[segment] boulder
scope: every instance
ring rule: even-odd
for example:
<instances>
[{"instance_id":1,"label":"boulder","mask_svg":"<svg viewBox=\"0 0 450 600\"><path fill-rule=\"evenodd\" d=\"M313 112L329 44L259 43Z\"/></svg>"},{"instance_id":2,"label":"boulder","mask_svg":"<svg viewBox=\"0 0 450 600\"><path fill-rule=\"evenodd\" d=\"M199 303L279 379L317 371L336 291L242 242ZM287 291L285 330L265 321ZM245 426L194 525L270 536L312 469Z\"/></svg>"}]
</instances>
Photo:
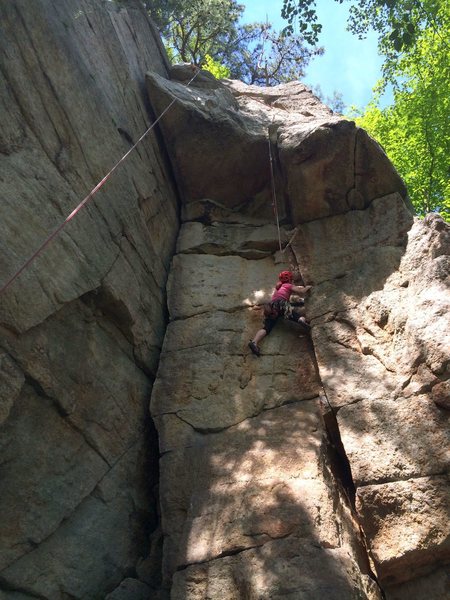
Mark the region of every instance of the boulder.
<instances>
[{"instance_id":1,"label":"boulder","mask_svg":"<svg viewBox=\"0 0 450 600\"><path fill-rule=\"evenodd\" d=\"M414 223L397 195L376 199L367 209L308 223L299 227L292 245L307 283L315 283L306 310L313 323L313 340L320 377L328 401L335 411L342 449L348 460L356 489L357 509L376 573L389 599L390 587L401 595L409 578L422 577L438 590L441 585L438 575L435 584L432 573L438 565L448 562L448 474L450 465L448 412L441 407L446 403L448 376L448 349L450 345L450 296L449 292L450 228L436 215Z\"/></svg>"}]
</instances>

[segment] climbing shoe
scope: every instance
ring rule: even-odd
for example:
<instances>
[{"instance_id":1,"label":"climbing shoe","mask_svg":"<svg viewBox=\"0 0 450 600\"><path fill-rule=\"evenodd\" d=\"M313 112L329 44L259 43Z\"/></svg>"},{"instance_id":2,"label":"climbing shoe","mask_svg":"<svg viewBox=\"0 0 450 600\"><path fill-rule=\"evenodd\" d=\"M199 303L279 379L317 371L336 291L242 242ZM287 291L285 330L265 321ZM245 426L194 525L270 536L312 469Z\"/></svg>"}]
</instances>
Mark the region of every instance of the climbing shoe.
<instances>
[{"instance_id":1,"label":"climbing shoe","mask_svg":"<svg viewBox=\"0 0 450 600\"><path fill-rule=\"evenodd\" d=\"M254 354L259 357L260 355L260 350L256 343L252 340L250 340L248 344L248 346L252 352Z\"/></svg>"},{"instance_id":2,"label":"climbing shoe","mask_svg":"<svg viewBox=\"0 0 450 600\"><path fill-rule=\"evenodd\" d=\"M298 322L306 332L309 332L311 329L311 327L304 317L300 317L298 321Z\"/></svg>"}]
</instances>

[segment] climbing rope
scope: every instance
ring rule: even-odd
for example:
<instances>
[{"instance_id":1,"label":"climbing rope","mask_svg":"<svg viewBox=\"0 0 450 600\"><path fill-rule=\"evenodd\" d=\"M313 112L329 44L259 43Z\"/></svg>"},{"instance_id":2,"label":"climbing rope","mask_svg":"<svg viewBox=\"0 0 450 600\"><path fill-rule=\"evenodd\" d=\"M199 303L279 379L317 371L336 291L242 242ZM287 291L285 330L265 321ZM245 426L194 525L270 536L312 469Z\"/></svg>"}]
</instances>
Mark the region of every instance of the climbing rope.
<instances>
[{"instance_id":1,"label":"climbing rope","mask_svg":"<svg viewBox=\"0 0 450 600\"><path fill-rule=\"evenodd\" d=\"M271 182L272 201L272 205L274 213L276 220L278 235L279 246L280 252L283 252L281 238L279 219L276 191L274 174L273 161L270 136L270 128L268 134L268 145L270 166Z\"/></svg>"},{"instance_id":2,"label":"climbing rope","mask_svg":"<svg viewBox=\"0 0 450 600\"><path fill-rule=\"evenodd\" d=\"M137 141L120 159L89 193L66 218L44 241L38 248L24 263L3 285L0 290L1 295L41 253L57 236L62 230L78 213L92 198L96 193L106 182L116 170L128 157L140 143L156 125L169 110L176 101L175 97L154 122L147 129L140 137ZM189 86L201 70L197 69L192 77L186 85Z\"/></svg>"},{"instance_id":3,"label":"climbing rope","mask_svg":"<svg viewBox=\"0 0 450 600\"><path fill-rule=\"evenodd\" d=\"M296 228L293 234L283 249L282 247L281 236L279 219L278 206L277 198L273 163L273 159L270 136L270 126L268 132L268 147L269 151L270 173L271 183L272 205L276 221L277 228L278 234L279 248L282 253L286 252L293 242L299 230ZM292 260L289 261L292 270L297 270L303 281L303 277L299 269L298 265L294 267ZM273 123L273 117L272 119L272 125Z\"/></svg>"}]
</instances>

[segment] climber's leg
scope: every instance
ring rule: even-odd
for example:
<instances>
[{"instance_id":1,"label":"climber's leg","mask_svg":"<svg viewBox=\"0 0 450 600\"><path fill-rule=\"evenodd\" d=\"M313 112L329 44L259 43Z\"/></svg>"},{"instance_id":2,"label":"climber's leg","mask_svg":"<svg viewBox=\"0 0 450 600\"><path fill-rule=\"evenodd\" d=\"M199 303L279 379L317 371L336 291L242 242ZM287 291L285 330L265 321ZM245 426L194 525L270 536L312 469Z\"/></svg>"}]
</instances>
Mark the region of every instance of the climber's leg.
<instances>
[{"instance_id":1,"label":"climber's leg","mask_svg":"<svg viewBox=\"0 0 450 600\"><path fill-rule=\"evenodd\" d=\"M311 327L304 315L305 311L303 307L293 305L288 303L285 309L284 318L298 323L306 331L310 331Z\"/></svg>"},{"instance_id":2,"label":"climber's leg","mask_svg":"<svg viewBox=\"0 0 450 600\"><path fill-rule=\"evenodd\" d=\"M250 349L256 356L260 356L260 349L258 345L267 334L267 332L265 329L262 329L258 330L253 339L252 341L251 339L248 345Z\"/></svg>"},{"instance_id":3,"label":"climber's leg","mask_svg":"<svg viewBox=\"0 0 450 600\"><path fill-rule=\"evenodd\" d=\"M272 318L266 317L263 323L263 327L259 330L257 332L252 340L248 344L249 348L256 356L260 356L260 349L258 344L268 335L269 335L274 326L276 322L278 317Z\"/></svg>"},{"instance_id":4,"label":"climber's leg","mask_svg":"<svg viewBox=\"0 0 450 600\"><path fill-rule=\"evenodd\" d=\"M258 345L260 341L261 342L268 333L266 329L264 328L263 328L259 330L258 331L252 340Z\"/></svg>"}]
</instances>

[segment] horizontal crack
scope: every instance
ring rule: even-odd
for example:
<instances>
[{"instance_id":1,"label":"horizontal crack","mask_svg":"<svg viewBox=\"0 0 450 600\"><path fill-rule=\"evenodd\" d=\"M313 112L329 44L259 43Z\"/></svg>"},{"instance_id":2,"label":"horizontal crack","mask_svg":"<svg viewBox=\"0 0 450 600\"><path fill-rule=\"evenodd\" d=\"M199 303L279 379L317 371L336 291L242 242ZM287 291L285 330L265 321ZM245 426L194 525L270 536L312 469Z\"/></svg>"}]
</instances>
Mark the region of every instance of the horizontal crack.
<instances>
[{"instance_id":1,"label":"horizontal crack","mask_svg":"<svg viewBox=\"0 0 450 600\"><path fill-rule=\"evenodd\" d=\"M201 315L214 314L212 313L222 312L226 313L231 314L244 310L249 310L247 309L254 307L253 306L241 306L229 308L230 309L212 307L210 310L206 309L193 314L177 316L178 317L171 317L170 323L180 321L184 321Z\"/></svg>"},{"instance_id":2,"label":"horizontal crack","mask_svg":"<svg viewBox=\"0 0 450 600\"><path fill-rule=\"evenodd\" d=\"M159 417L169 415L175 416L190 427L196 432L202 434L214 434L222 432L241 424L249 420L257 418L266 412L282 408L294 404L298 404L304 402L309 402L312 400L321 398L320 396L314 393L303 398L295 399L289 399L276 406L264 407L256 414L247 416L240 420L226 426L218 427L204 428L196 426L184 418L180 416L180 413L176 411L169 411L161 413L152 413L152 417Z\"/></svg>"},{"instance_id":3,"label":"horizontal crack","mask_svg":"<svg viewBox=\"0 0 450 600\"><path fill-rule=\"evenodd\" d=\"M423 474L423 473L412 474L404 477L388 477L380 479L370 480L365 481L356 485L357 489L362 489L368 486L373 486L384 485L389 483L404 482L419 479L431 477L435 477L448 476L448 472L445 470L443 471L435 472Z\"/></svg>"},{"instance_id":4,"label":"horizontal crack","mask_svg":"<svg viewBox=\"0 0 450 600\"><path fill-rule=\"evenodd\" d=\"M214 556L207 559L179 565L176 570L178 572L183 571L192 566L205 564L228 557L233 556L259 548L269 543L290 537L295 532L290 532L284 535L280 535L279 537L273 537L263 532L254 535L265 535L270 539L261 540L261 542L246 546L240 546L234 549L226 550ZM250 536L253 534L247 534Z\"/></svg>"},{"instance_id":5,"label":"horizontal crack","mask_svg":"<svg viewBox=\"0 0 450 600\"><path fill-rule=\"evenodd\" d=\"M262 260L271 256L273 256L278 249L272 250L262 250L255 248L251 248L251 247L240 250L232 251L222 251L218 247L215 252L214 249L209 247L203 251L200 251L200 248L187 250L178 252L177 256L181 255L208 256L231 257L237 256L245 260L251 261L258 260ZM256 256L255 253L260 254L260 256Z\"/></svg>"}]
</instances>

